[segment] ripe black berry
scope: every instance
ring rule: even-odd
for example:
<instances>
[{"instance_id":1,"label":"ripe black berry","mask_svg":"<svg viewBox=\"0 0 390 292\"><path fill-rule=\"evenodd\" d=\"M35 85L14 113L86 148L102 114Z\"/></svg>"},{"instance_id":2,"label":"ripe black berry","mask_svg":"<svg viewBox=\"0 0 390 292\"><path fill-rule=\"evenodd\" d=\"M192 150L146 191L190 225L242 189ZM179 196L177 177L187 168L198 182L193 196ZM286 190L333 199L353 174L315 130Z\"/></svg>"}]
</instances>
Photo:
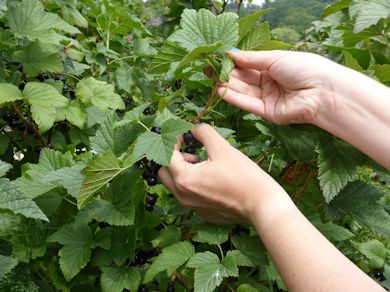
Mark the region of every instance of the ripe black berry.
<instances>
[{"instance_id":1,"label":"ripe black berry","mask_svg":"<svg viewBox=\"0 0 390 292\"><path fill-rule=\"evenodd\" d=\"M159 255L159 250L156 248L154 248L152 249L148 251L147 250L148 258L151 258Z\"/></svg>"},{"instance_id":2,"label":"ripe black berry","mask_svg":"<svg viewBox=\"0 0 390 292\"><path fill-rule=\"evenodd\" d=\"M196 139L190 131L185 133L184 132L183 137L184 141L187 146L190 146L195 149L200 148L203 146L201 142Z\"/></svg>"},{"instance_id":3,"label":"ripe black berry","mask_svg":"<svg viewBox=\"0 0 390 292\"><path fill-rule=\"evenodd\" d=\"M150 107L148 107L144 109L143 114L146 115L152 115L156 113L156 110Z\"/></svg>"},{"instance_id":4,"label":"ripe black berry","mask_svg":"<svg viewBox=\"0 0 390 292\"><path fill-rule=\"evenodd\" d=\"M154 205L149 203L146 203L145 208L146 211L153 212L154 208Z\"/></svg>"},{"instance_id":5,"label":"ripe black berry","mask_svg":"<svg viewBox=\"0 0 390 292\"><path fill-rule=\"evenodd\" d=\"M159 126L155 126L151 128L151 131L156 133L159 134L161 133L161 127Z\"/></svg>"},{"instance_id":6,"label":"ripe black berry","mask_svg":"<svg viewBox=\"0 0 390 292\"><path fill-rule=\"evenodd\" d=\"M109 224L107 222L103 221L104 222L99 222L99 226L102 230L103 229L109 226Z\"/></svg>"},{"instance_id":7,"label":"ripe black berry","mask_svg":"<svg viewBox=\"0 0 390 292\"><path fill-rule=\"evenodd\" d=\"M175 292L174 283L175 282L169 281L167 287L167 292Z\"/></svg>"},{"instance_id":8,"label":"ripe black berry","mask_svg":"<svg viewBox=\"0 0 390 292\"><path fill-rule=\"evenodd\" d=\"M155 204L157 200L158 196L154 194L148 194L146 197L146 203L153 204Z\"/></svg>"},{"instance_id":9,"label":"ripe black berry","mask_svg":"<svg viewBox=\"0 0 390 292\"><path fill-rule=\"evenodd\" d=\"M141 250L139 251L138 252L135 257L135 263L138 265L142 265L146 263L148 259L148 255L146 251Z\"/></svg>"},{"instance_id":10,"label":"ripe black berry","mask_svg":"<svg viewBox=\"0 0 390 292\"><path fill-rule=\"evenodd\" d=\"M191 154L196 154L196 149L190 146L187 146L184 151L185 152Z\"/></svg>"},{"instance_id":11,"label":"ripe black berry","mask_svg":"<svg viewBox=\"0 0 390 292\"><path fill-rule=\"evenodd\" d=\"M139 286L138 291L139 292L148 292L149 291L148 287L144 284L143 284Z\"/></svg>"},{"instance_id":12,"label":"ripe black berry","mask_svg":"<svg viewBox=\"0 0 390 292\"><path fill-rule=\"evenodd\" d=\"M16 119L10 119L12 120L8 121L8 125L12 128L15 128L17 126L18 122Z\"/></svg>"},{"instance_id":13,"label":"ripe black berry","mask_svg":"<svg viewBox=\"0 0 390 292\"><path fill-rule=\"evenodd\" d=\"M3 111L2 117L4 121L10 121L12 120L12 116L10 112L6 111L4 113Z\"/></svg>"},{"instance_id":14,"label":"ripe black berry","mask_svg":"<svg viewBox=\"0 0 390 292\"><path fill-rule=\"evenodd\" d=\"M64 81L66 80L66 77L63 75L59 75L55 77L55 80Z\"/></svg>"},{"instance_id":15,"label":"ripe black berry","mask_svg":"<svg viewBox=\"0 0 390 292\"><path fill-rule=\"evenodd\" d=\"M149 186L153 186L157 185L158 181L159 180L155 177L151 177L147 179L147 183Z\"/></svg>"}]
</instances>

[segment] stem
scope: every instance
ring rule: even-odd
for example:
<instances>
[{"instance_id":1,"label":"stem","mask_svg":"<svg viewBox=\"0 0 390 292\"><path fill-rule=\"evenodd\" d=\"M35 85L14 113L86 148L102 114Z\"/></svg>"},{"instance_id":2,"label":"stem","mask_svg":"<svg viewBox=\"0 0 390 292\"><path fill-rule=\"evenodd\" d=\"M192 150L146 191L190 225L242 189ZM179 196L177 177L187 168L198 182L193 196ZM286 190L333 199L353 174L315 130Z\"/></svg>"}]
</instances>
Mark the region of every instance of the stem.
<instances>
[{"instance_id":1,"label":"stem","mask_svg":"<svg viewBox=\"0 0 390 292\"><path fill-rule=\"evenodd\" d=\"M66 197L63 197L64 200L73 205L77 207L77 204L70 200Z\"/></svg>"},{"instance_id":2,"label":"stem","mask_svg":"<svg viewBox=\"0 0 390 292\"><path fill-rule=\"evenodd\" d=\"M148 131L150 132L151 130L144 124L140 121L137 121L138 125L139 124Z\"/></svg>"},{"instance_id":3,"label":"stem","mask_svg":"<svg viewBox=\"0 0 390 292\"><path fill-rule=\"evenodd\" d=\"M180 273L176 271L172 276L173 280L176 279L179 281L186 290L191 290L192 288L192 287L185 277L180 274Z\"/></svg>"},{"instance_id":4,"label":"stem","mask_svg":"<svg viewBox=\"0 0 390 292\"><path fill-rule=\"evenodd\" d=\"M238 4L237 11L237 15L240 15L240 11L242 3L242 0L240 0Z\"/></svg>"},{"instance_id":5,"label":"stem","mask_svg":"<svg viewBox=\"0 0 390 292\"><path fill-rule=\"evenodd\" d=\"M133 56L124 56L126 57L117 58L119 59L112 60L107 63L109 65L118 61L119 61L127 59L133 58Z\"/></svg>"},{"instance_id":6,"label":"stem","mask_svg":"<svg viewBox=\"0 0 390 292\"><path fill-rule=\"evenodd\" d=\"M221 14L225 11L226 7L227 3L228 5L229 0L225 0L227 1L223 0L222 9L220 13L218 14Z\"/></svg>"},{"instance_id":7,"label":"stem","mask_svg":"<svg viewBox=\"0 0 390 292\"><path fill-rule=\"evenodd\" d=\"M203 116L203 115L207 113L214 99L216 93L217 87L218 89L218 84L216 84L211 93L208 99L208 101L206 105L202 111L202 112L198 114L192 122L194 124L198 122Z\"/></svg>"},{"instance_id":8,"label":"stem","mask_svg":"<svg viewBox=\"0 0 390 292\"><path fill-rule=\"evenodd\" d=\"M271 159L268 169L268 173L271 171L274 157L274 154L271 155Z\"/></svg>"},{"instance_id":9,"label":"stem","mask_svg":"<svg viewBox=\"0 0 390 292\"><path fill-rule=\"evenodd\" d=\"M23 115L15 104L12 105L13 110L17 113L18 117L27 125L32 128L35 134L39 139L42 145L46 147L47 147L47 144L43 137L40 133L38 129L36 128L35 124L31 122L23 116Z\"/></svg>"},{"instance_id":10,"label":"stem","mask_svg":"<svg viewBox=\"0 0 390 292\"><path fill-rule=\"evenodd\" d=\"M294 203L298 202L302 195L306 190L311 180L316 177L316 172L312 170L307 177L302 187L295 195L293 199Z\"/></svg>"},{"instance_id":11,"label":"stem","mask_svg":"<svg viewBox=\"0 0 390 292\"><path fill-rule=\"evenodd\" d=\"M218 244L218 246L221 256L222 261L224 258L224 254L222 248L220 244Z\"/></svg>"},{"instance_id":12,"label":"stem","mask_svg":"<svg viewBox=\"0 0 390 292\"><path fill-rule=\"evenodd\" d=\"M211 3L211 5L214 9L216 14L219 15L221 13L212 0L210 0L209 2L209 6Z\"/></svg>"}]
</instances>

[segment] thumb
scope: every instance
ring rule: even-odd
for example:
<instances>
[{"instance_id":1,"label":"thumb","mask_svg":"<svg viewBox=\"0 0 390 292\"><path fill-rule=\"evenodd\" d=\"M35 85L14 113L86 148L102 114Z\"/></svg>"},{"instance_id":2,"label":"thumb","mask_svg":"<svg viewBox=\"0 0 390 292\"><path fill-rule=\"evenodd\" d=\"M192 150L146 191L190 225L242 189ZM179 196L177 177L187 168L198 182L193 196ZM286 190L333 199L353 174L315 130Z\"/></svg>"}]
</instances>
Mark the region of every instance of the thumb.
<instances>
[{"instance_id":1,"label":"thumb","mask_svg":"<svg viewBox=\"0 0 390 292\"><path fill-rule=\"evenodd\" d=\"M207 152L210 159L212 159L224 153L223 149L231 145L212 127L208 124L203 123L199 126L191 130L194 137L202 143L205 147Z\"/></svg>"},{"instance_id":2,"label":"thumb","mask_svg":"<svg viewBox=\"0 0 390 292\"><path fill-rule=\"evenodd\" d=\"M233 60L236 65L237 66L242 68L253 69L260 71L263 70L269 70L275 62L286 56L288 53L287 51L279 50L274 50L270 51L228 51L226 52Z\"/></svg>"}]
</instances>

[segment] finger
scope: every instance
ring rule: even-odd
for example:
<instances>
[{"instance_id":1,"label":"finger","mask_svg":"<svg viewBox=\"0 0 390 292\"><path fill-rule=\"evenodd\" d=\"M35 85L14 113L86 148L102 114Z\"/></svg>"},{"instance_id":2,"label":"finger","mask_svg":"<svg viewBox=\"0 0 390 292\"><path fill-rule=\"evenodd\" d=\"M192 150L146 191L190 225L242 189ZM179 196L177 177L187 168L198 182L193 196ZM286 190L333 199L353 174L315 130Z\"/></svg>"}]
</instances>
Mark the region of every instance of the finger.
<instances>
[{"instance_id":1,"label":"finger","mask_svg":"<svg viewBox=\"0 0 390 292\"><path fill-rule=\"evenodd\" d=\"M190 163L197 163L201 160L200 159L197 155L186 153L182 153L183 156L185 161L189 162Z\"/></svg>"},{"instance_id":2,"label":"finger","mask_svg":"<svg viewBox=\"0 0 390 292\"><path fill-rule=\"evenodd\" d=\"M259 87L261 79L261 72L253 69L248 69L237 67L236 67L232 70L231 74L231 78L236 78L242 81Z\"/></svg>"},{"instance_id":3,"label":"finger","mask_svg":"<svg viewBox=\"0 0 390 292\"><path fill-rule=\"evenodd\" d=\"M264 70L269 70L272 66L274 64L278 61L284 57L288 55L289 52L280 50L274 50L270 51L228 51L227 53L233 60L236 66L243 68L251 69L255 69L259 71Z\"/></svg>"},{"instance_id":4,"label":"finger","mask_svg":"<svg viewBox=\"0 0 390 292\"><path fill-rule=\"evenodd\" d=\"M223 149L231 145L211 126L204 123L199 126L191 130L194 137L202 143L205 147L209 158L212 159L223 154L224 153Z\"/></svg>"},{"instance_id":5,"label":"finger","mask_svg":"<svg viewBox=\"0 0 390 292\"><path fill-rule=\"evenodd\" d=\"M246 111L251 112L265 118L266 113L265 112L265 105L263 100L257 97L249 96L245 94L238 92L228 88L221 87L216 91L224 100Z\"/></svg>"},{"instance_id":6,"label":"finger","mask_svg":"<svg viewBox=\"0 0 390 292\"><path fill-rule=\"evenodd\" d=\"M175 184L171 175L167 167L161 167L158 172L158 176L161 182L169 189L171 193L176 193L176 189Z\"/></svg>"},{"instance_id":7,"label":"finger","mask_svg":"<svg viewBox=\"0 0 390 292\"><path fill-rule=\"evenodd\" d=\"M245 94L249 96L258 97L262 96L261 95L262 88L258 85L253 85L249 83L242 81L241 80L237 78L232 76L227 86L228 87L233 90L237 92Z\"/></svg>"}]
</instances>

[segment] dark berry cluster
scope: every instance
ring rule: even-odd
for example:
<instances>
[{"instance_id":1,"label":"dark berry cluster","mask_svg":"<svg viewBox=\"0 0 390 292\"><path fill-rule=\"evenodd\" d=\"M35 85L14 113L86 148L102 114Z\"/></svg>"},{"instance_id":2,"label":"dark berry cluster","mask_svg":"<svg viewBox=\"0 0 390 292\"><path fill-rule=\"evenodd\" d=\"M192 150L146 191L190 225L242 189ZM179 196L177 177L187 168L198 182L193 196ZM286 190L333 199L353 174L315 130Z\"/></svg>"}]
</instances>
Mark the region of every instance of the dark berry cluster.
<instances>
[{"instance_id":1,"label":"dark berry cluster","mask_svg":"<svg viewBox=\"0 0 390 292\"><path fill-rule=\"evenodd\" d=\"M139 167L143 169L142 178L146 181L149 186L155 186L158 182L157 173L159 169L161 166L152 161L146 160L148 159L144 159L140 162Z\"/></svg>"},{"instance_id":2,"label":"dark berry cluster","mask_svg":"<svg viewBox=\"0 0 390 292\"><path fill-rule=\"evenodd\" d=\"M146 115L152 115L156 113L156 109L154 109L149 106L148 107L144 109L143 114Z\"/></svg>"},{"instance_id":3,"label":"dark berry cluster","mask_svg":"<svg viewBox=\"0 0 390 292\"><path fill-rule=\"evenodd\" d=\"M143 284L139 286L138 291L139 292L148 292L149 290L148 286L144 284Z\"/></svg>"},{"instance_id":4,"label":"dark berry cluster","mask_svg":"<svg viewBox=\"0 0 390 292\"><path fill-rule=\"evenodd\" d=\"M33 133L32 129L28 128L22 121L21 122L19 116L15 113L11 113L7 111L4 111L2 115L3 120L7 123L7 125L13 129L17 129L23 132L27 130L28 130L28 132L32 134Z\"/></svg>"},{"instance_id":5,"label":"dark berry cluster","mask_svg":"<svg viewBox=\"0 0 390 292\"><path fill-rule=\"evenodd\" d=\"M167 292L175 292L174 283L173 281L169 281L167 287Z\"/></svg>"},{"instance_id":6,"label":"dark berry cluster","mask_svg":"<svg viewBox=\"0 0 390 292\"><path fill-rule=\"evenodd\" d=\"M235 225L235 226L232 231L233 234L240 235L241 233L250 234L250 229L242 225L238 225L239 224Z\"/></svg>"},{"instance_id":7,"label":"dark berry cluster","mask_svg":"<svg viewBox=\"0 0 390 292\"><path fill-rule=\"evenodd\" d=\"M147 211L152 212L154 208L154 206L157 200L158 196L154 194L147 194L145 202L145 208Z\"/></svg>"},{"instance_id":8,"label":"dark berry cluster","mask_svg":"<svg viewBox=\"0 0 390 292\"><path fill-rule=\"evenodd\" d=\"M159 255L159 250L156 248L154 248L150 250L138 250L135 256L134 263L134 265L139 266L141 266L145 264L149 259L158 255Z\"/></svg>"},{"instance_id":9,"label":"dark berry cluster","mask_svg":"<svg viewBox=\"0 0 390 292\"><path fill-rule=\"evenodd\" d=\"M195 154L197 149L203 147L202 143L196 139L193 135L191 131L184 133L183 138L186 145L185 150L184 150L186 153Z\"/></svg>"}]
</instances>

